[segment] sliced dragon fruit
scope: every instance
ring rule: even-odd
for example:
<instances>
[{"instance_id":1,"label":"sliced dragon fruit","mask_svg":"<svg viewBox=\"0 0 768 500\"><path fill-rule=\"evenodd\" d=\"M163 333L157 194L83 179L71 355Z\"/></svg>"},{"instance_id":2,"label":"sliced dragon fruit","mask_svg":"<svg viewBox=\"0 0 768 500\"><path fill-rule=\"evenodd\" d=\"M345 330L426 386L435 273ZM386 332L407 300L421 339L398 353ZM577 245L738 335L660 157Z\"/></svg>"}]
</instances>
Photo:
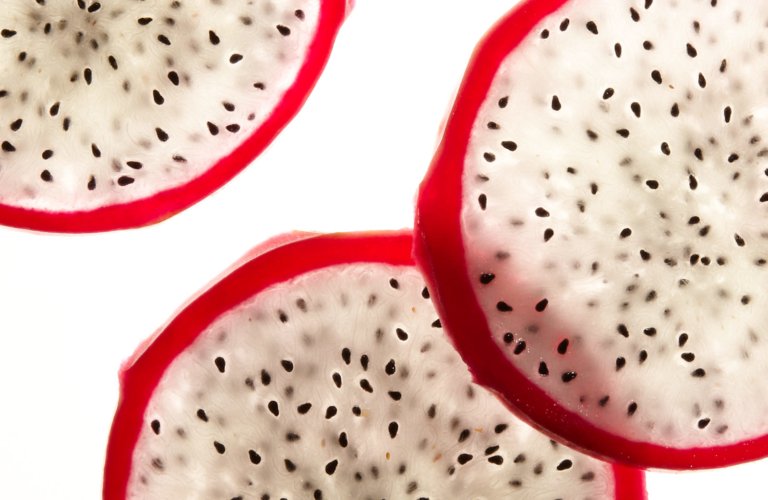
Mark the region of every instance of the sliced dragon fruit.
<instances>
[{"instance_id":1,"label":"sliced dragon fruit","mask_svg":"<svg viewBox=\"0 0 768 500\"><path fill-rule=\"evenodd\" d=\"M226 182L261 152L300 108L324 66L336 33L352 0L303 0L232 2L193 0L128 2L6 0L0 13L0 113L4 120L0 138L0 223L39 230L80 232L132 227L156 222L191 205Z\"/></svg>"},{"instance_id":2,"label":"sliced dragon fruit","mask_svg":"<svg viewBox=\"0 0 768 500\"><path fill-rule=\"evenodd\" d=\"M259 255L251 254L235 269L192 302L126 366L122 374L122 396L110 436L105 472L104 499L243 498L542 498L644 498L643 475L639 471L606 464L558 444L514 418L496 397L471 382L470 374L443 334L423 280L411 263L411 236L402 232L393 234L302 237Z\"/></svg>"},{"instance_id":3,"label":"sliced dragon fruit","mask_svg":"<svg viewBox=\"0 0 768 500\"><path fill-rule=\"evenodd\" d=\"M768 226L765 221L768 184L764 131L768 125L768 63L764 56L768 3L747 1L529 0L505 17L480 45L469 68L439 150L421 190L417 220L419 259L439 300L438 308L465 361L481 383L503 394L520 413L575 446L628 464L667 468L719 467L768 455L768 386L762 373L768 361L768 297L763 293L768 271Z\"/></svg>"}]
</instances>

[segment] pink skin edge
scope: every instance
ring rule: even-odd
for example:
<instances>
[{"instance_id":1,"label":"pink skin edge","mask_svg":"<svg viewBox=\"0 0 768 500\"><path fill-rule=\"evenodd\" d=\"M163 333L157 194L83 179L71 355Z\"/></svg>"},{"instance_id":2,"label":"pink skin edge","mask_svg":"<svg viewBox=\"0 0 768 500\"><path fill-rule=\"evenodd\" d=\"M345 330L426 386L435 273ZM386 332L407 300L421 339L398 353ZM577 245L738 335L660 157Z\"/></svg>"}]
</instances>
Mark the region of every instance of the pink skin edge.
<instances>
[{"instance_id":1,"label":"pink skin edge","mask_svg":"<svg viewBox=\"0 0 768 500\"><path fill-rule=\"evenodd\" d=\"M270 286L290 280L302 274L322 268L341 264L371 262L412 267L414 263L411 252L413 240L409 231L333 235L314 235L307 233L293 233L275 238L251 251L233 268L189 303L149 342L142 345L131 359L124 364L120 374L121 394L108 442L104 473L103 500L125 500L135 446L145 422L144 413L154 391L168 367L176 357L191 345L203 331L220 316ZM645 498L644 479L642 472L614 465L616 499L641 500Z\"/></svg>"},{"instance_id":2,"label":"pink skin edge","mask_svg":"<svg viewBox=\"0 0 768 500\"><path fill-rule=\"evenodd\" d=\"M267 147L301 108L318 79L329 58L333 43L340 27L353 5L353 0L322 0L320 10L317 31L295 80L287 90L264 123L247 139L233 151L196 178L182 185L162 191L148 197L129 202L82 211L60 212L29 209L0 203L0 224L31 230L68 233L85 233L134 228L158 223L189 207L222 186L243 169Z\"/></svg>"},{"instance_id":3,"label":"pink skin edge","mask_svg":"<svg viewBox=\"0 0 768 500\"><path fill-rule=\"evenodd\" d=\"M463 162L467 152L468 138L479 110L488 93L497 68L506 57L542 19L562 6L568 0L525 0L501 19L479 44L466 72L443 138L420 190L416 216L415 249L417 263L426 277L444 324L465 361L471 368L477 382L501 394L513 411L544 432L585 452L601 458L635 467L683 470L722 467L762 458L768 455L768 435L728 445L705 448L670 448L655 444L633 441L605 431L588 422L577 413L567 410L521 373L502 353L495 342L466 270L465 252L461 227Z\"/></svg>"}]
</instances>

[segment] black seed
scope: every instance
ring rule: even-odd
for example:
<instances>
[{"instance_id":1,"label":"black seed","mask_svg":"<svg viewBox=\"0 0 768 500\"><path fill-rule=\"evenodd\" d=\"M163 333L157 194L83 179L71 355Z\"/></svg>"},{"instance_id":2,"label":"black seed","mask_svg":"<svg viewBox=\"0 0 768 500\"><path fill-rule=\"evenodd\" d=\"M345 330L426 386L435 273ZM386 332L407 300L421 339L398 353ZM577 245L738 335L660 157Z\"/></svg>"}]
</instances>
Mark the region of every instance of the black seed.
<instances>
[{"instance_id":1,"label":"black seed","mask_svg":"<svg viewBox=\"0 0 768 500\"><path fill-rule=\"evenodd\" d=\"M689 337L687 333L681 333L678 338L678 343L679 347L683 347L686 343L687 342Z\"/></svg>"},{"instance_id":2,"label":"black seed","mask_svg":"<svg viewBox=\"0 0 768 500\"><path fill-rule=\"evenodd\" d=\"M219 130L218 126L217 126L211 122L207 122L207 127L211 135L215 136L219 134Z\"/></svg>"},{"instance_id":3,"label":"black seed","mask_svg":"<svg viewBox=\"0 0 768 500\"><path fill-rule=\"evenodd\" d=\"M135 178L128 176L120 176L117 180L117 184L122 187L127 186L135 182Z\"/></svg>"},{"instance_id":4,"label":"black seed","mask_svg":"<svg viewBox=\"0 0 768 500\"><path fill-rule=\"evenodd\" d=\"M697 81L700 88L705 88L706 86L706 80L703 74L701 73L698 74L698 79Z\"/></svg>"},{"instance_id":5,"label":"black seed","mask_svg":"<svg viewBox=\"0 0 768 500\"><path fill-rule=\"evenodd\" d=\"M550 215L550 213L545 209L541 207L537 208L536 207L535 214L539 217L549 217Z\"/></svg>"},{"instance_id":6,"label":"black seed","mask_svg":"<svg viewBox=\"0 0 768 500\"><path fill-rule=\"evenodd\" d=\"M494 154L489 152L485 152L483 155L483 157L487 162L491 162L495 161L496 158Z\"/></svg>"},{"instance_id":7,"label":"black seed","mask_svg":"<svg viewBox=\"0 0 768 500\"><path fill-rule=\"evenodd\" d=\"M561 109L561 104L559 99L557 95L553 95L551 102L551 106L553 110L557 111Z\"/></svg>"},{"instance_id":8,"label":"black seed","mask_svg":"<svg viewBox=\"0 0 768 500\"><path fill-rule=\"evenodd\" d=\"M156 128L155 131L158 138L161 142L165 142L168 141L169 137L168 135L165 131L160 128Z\"/></svg>"},{"instance_id":9,"label":"black seed","mask_svg":"<svg viewBox=\"0 0 768 500\"><path fill-rule=\"evenodd\" d=\"M396 334L398 338L402 341L406 341L408 338L408 333L402 329L400 328L396 328Z\"/></svg>"},{"instance_id":10,"label":"black seed","mask_svg":"<svg viewBox=\"0 0 768 500\"><path fill-rule=\"evenodd\" d=\"M495 274L491 273L485 273L481 274L479 279L481 284L482 284L486 285L492 282L495 278Z\"/></svg>"},{"instance_id":11,"label":"black seed","mask_svg":"<svg viewBox=\"0 0 768 500\"><path fill-rule=\"evenodd\" d=\"M513 352L517 355L521 354L526 348L527 344L523 340L519 340L521 341L518 341Z\"/></svg>"},{"instance_id":12,"label":"black seed","mask_svg":"<svg viewBox=\"0 0 768 500\"><path fill-rule=\"evenodd\" d=\"M220 39L219 37L214 31L210 30L209 33L209 39L210 43L214 45L218 45L220 43Z\"/></svg>"},{"instance_id":13,"label":"black seed","mask_svg":"<svg viewBox=\"0 0 768 500\"><path fill-rule=\"evenodd\" d=\"M495 455L488 458L488 462L497 465L502 465L504 460L502 456L498 455Z\"/></svg>"},{"instance_id":14,"label":"black seed","mask_svg":"<svg viewBox=\"0 0 768 500\"><path fill-rule=\"evenodd\" d=\"M402 397L402 394L398 391L388 391L388 395L395 401L399 401Z\"/></svg>"},{"instance_id":15,"label":"black seed","mask_svg":"<svg viewBox=\"0 0 768 500\"><path fill-rule=\"evenodd\" d=\"M681 354L681 358L687 362L692 362L695 358L695 354L690 352L685 353Z\"/></svg>"},{"instance_id":16,"label":"black seed","mask_svg":"<svg viewBox=\"0 0 768 500\"><path fill-rule=\"evenodd\" d=\"M1 146L3 151L8 152L15 152L16 150L15 146L9 142L7 141L3 141Z\"/></svg>"},{"instance_id":17,"label":"black seed","mask_svg":"<svg viewBox=\"0 0 768 500\"><path fill-rule=\"evenodd\" d=\"M698 186L698 184L697 180L693 175L689 175L689 187L691 190L695 190Z\"/></svg>"},{"instance_id":18,"label":"black seed","mask_svg":"<svg viewBox=\"0 0 768 500\"><path fill-rule=\"evenodd\" d=\"M393 278L389 280L389 285L390 283L391 288L395 289L399 289L399 282L395 279Z\"/></svg>"},{"instance_id":19,"label":"black seed","mask_svg":"<svg viewBox=\"0 0 768 500\"><path fill-rule=\"evenodd\" d=\"M626 365L626 359L623 357L618 357L615 362L616 370L617 371L618 371Z\"/></svg>"},{"instance_id":20,"label":"black seed","mask_svg":"<svg viewBox=\"0 0 768 500\"><path fill-rule=\"evenodd\" d=\"M548 304L548 299L545 298L541 300L535 305L535 310L538 312L543 312L546 308Z\"/></svg>"},{"instance_id":21,"label":"black seed","mask_svg":"<svg viewBox=\"0 0 768 500\"><path fill-rule=\"evenodd\" d=\"M269 402L267 406L269 411L275 416L279 416L279 406L277 402L273 400Z\"/></svg>"},{"instance_id":22,"label":"black seed","mask_svg":"<svg viewBox=\"0 0 768 500\"><path fill-rule=\"evenodd\" d=\"M173 85L178 86L180 83L180 79L178 74L174 71L170 71L167 75L168 79L170 80Z\"/></svg>"},{"instance_id":23,"label":"black seed","mask_svg":"<svg viewBox=\"0 0 768 500\"><path fill-rule=\"evenodd\" d=\"M710 419L708 418L702 418L704 419L700 419L697 423L698 428L701 429L702 429L706 428L709 424L710 423Z\"/></svg>"},{"instance_id":24,"label":"black seed","mask_svg":"<svg viewBox=\"0 0 768 500\"><path fill-rule=\"evenodd\" d=\"M571 460L566 459L562 461L556 467L558 471L561 471L569 469L572 467L573 463Z\"/></svg>"},{"instance_id":25,"label":"black seed","mask_svg":"<svg viewBox=\"0 0 768 500\"><path fill-rule=\"evenodd\" d=\"M92 82L92 70L89 68L85 68L83 73L85 81L89 86Z\"/></svg>"},{"instance_id":26,"label":"black seed","mask_svg":"<svg viewBox=\"0 0 768 500\"><path fill-rule=\"evenodd\" d=\"M630 106L630 107L634 115L639 118L641 115L641 107L639 103L637 102L632 102Z\"/></svg>"},{"instance_id":27,"label":"black seed","mask_svg":"<svg viewBox=\"0 0 768 500\"><path fill-rule=\"evenodd\" d=\"M622 48L620 44L618 43L617 42L614 46L614 50L616 57L620 58L622 53Z\"/></svg>"},{"instance_id":28,"label":"black seed","mask_svg":"<svg viewBox=\"0 0 768 500\"><path fill-rule=\"evenodd\" d=\"M243 60L244 56L236 53L230 56L229 61L231 64L235 64Z\"/></svg>"},{"instance_id":29,"label":"black seed","mask_svg":"<svg viewBox=\"0 0 768 500\"><path fill-rule=\"evenodd\" d=\"M393 421L388 424L388 431L391 438L394 439L397 435L399 427L398 423Z\"/></svg>"},{"instance_id":30,"label":"black seed","mask_svg":"<svg viewBox=\"0 0 768 500\"><path fill-rule=\"evenodd\" d=\"M351 361L351 352L348 347L347 349L346 347L342 349L341 354L342 358L345 363L345 364L350 365Z\"/></svg>"},{"instance_id":31,"label":"black seed","mask_svg":"<svg viewBox=\"0 0 768 500\"><path fill-rule=\"evenodd\" d=\"M586 28L592 33L596 35L598 34L598 30L596 24L592 21L590 21L586 23Z\"/></svg>"},{"instance_id":32,"label":"black seed","mask_svg":"<svg viewBox=\"0 0 768 500\"><path fill-rule=\"evenodd\" d=\"M463 465L472 460L473 456L473 455L465 453L461 453L457 458L457 462L461 465Z\"/></svg>"},{"instance_id":33,"label":"black seed","mask_svg":"<svg viewBox=\"0 0 768 500\"><path fill-rule=\"evenodd\" d=\"M341 432L339 436L338 441L341 447L347 447L348 443L348 439L346 434L345 432Z\"/></svg>"},{"instance_id":34,"label":"black seed","mask_svg":"<svg viewBox=\"0 0 768 500\"><path fill-rule=\"evenodd\" d=\"M648 354L646 350L641 350L638 357L639 363L641 364L648 359Z\"/></svg>"},{"instance_id":35,"label":"black seed","mask_svg":"<svg viewBox=\"0 0 768 500\"><path fill-rule=\"evenodd\" d=\"M733 163L739 159L739 155L735 153L731 153L728 157L727 161L730 163Z\"/></svg>"},{"instance_id":36,"label":"black seed","mask_svg":"<svg viewBox=\"0 0 768 500\"><path fill-rule=\"evenodd\" d=\"M240 129L240 125L236 124L230 124L224 127L228 132L235 133L239 131Z\"/></svg>"},{"instance_id":37,"label":"black seed","mask_svg":"<svg viewBox=\"0 0 768 500\"><path fill-rule=\"evenodd\" d=\"M550 228L547 228L544 232L544 241L546 242L550 240L554 235L554 230Z\"/></svg>"},{"instance_id":38,"label":"black seed","mask_svg":"<svg viewBox=\"0 0 768 500\"><path fill-rule=\"evenodd\" d=\"M690 373L692 374L691 375L696 378L701 378L705 376L706 374L705 370L701 368L699 368Z\"/></svg>"},{"instance_id":39,"label":"black seed","mask_svg":"<svg viewBox=\"0 0 768 500\"><path fill-rule=\"evenodd\" d=\"M291 34L291 30L287 26L281 25L277 25L276 27L280 34L284 36L288 36Z\"/></svg>"},{"instance_id":40,"label":"black seed","mask_svg":"<svg viewBox=\"0 0 768 500\"><path fill-rule=\"evenodd\" d=\"M216 357L214 361L215 365L220 373L224 373L225 371L226 366L226 362L224 358L222 357Z\"/></svg>"},{"instance_id":41,"label":"black seed","mask_svg":"<svg viewBox=\"0 0 768 500\"><path fill-rule=\"evenodd\" d=\"M295 442L301 439L300 435L296 433L292 432L288 432L287 434L286 432L286 441L291 442Z\"/></svg>"},{"instance_id":42,"label":"black seed","mask_svg":"<svg viewBox=\"0 0 768 500\"><path fill-rule=\"evenodd\" d=\"M4 38L10 38L16 35L18 33L14 30L7 29L3 29L0 31L0 35Z\"/></svg>"},{"instance_id":43,"label":"black seed","mask_svg":"<svg viewBox=\"0 0 768 500\"><path fill-rule=\"evenodd\" d=\"M385 368L385 372L386 374L391 376L392 375L396 372L396 365L394 359L390 359L388 363L386 364Z\"/></svg>"},{"instance_id":44,"label":"black seed","mask_svg":"<svg viewBox=\"0 0 768 500\"><path fill-rule=\"evenodd\" d=\"M92 175L91 175L87 184L87 189L91 191L93 191L96 187L96 181L94 176Z\"/></svg>"},{"instance_id":45,"label":"black seed","mask_svg":"<svg viewBox=\"0 0 768 500\"><path fill-rule=\"evenodd\" d=\"M679 116L680 112L679 107L677 103L674 103L670 109L670 114L674 117L675 117Z\"/></svg>"},{"instance_id":46,"label":"black seed","mask_svg":"<svg viewBox=\"0 0 768 500\"><path fill-rule=\"evenodd\" d=\"M325 473L329 475L333 475L336 470L338 464L338 460L334 459L333 461L327 463L325 467Z\"/></svg>"},{"instance_id":47,"label":"black seed","mask_svg":"<svg viewBox=\"0 0 768 500\"><path fill-rule=\"evenodd\" d=\"M503 301L499 301L496 305L496 309L500 312L509 312L513 311L513 309L510 305Z\"/></svg>"},{"instance_id":48,"label":"black seed","mask_svg":"<svg viewBox=\"0 0 768 500\"><path fill-rule=\"evenodd\" d=\"M568 339L564 339L558 344L557 348L557 352L562 355L566 354L569 345L569 341Z\"/></svg>"},{"instance_id":49,"label":"black seed","mask_svg":"<svg viewBox=\"0 0 768 500\"><path fill-rule=\"evenodd\" d=\"M281 365L285 370L287 372L292 372L294 368L294 363L289 360L283 360L281 361Z\"/></svg>"},{"instance_id":50,"label":"black seed","mask_svg":"<svg viewBox=\"0 0 768 500\"><path fill-rule=\"evenodd\" d=\"M494 427L494 431L496 434L500 434L504 432L508 428L508 424L502 423L503 424L498 424Z\"/></svg>"},{"instance_id":51,"label":"black seed","mask_svg":"<svg viewBox=\"0 0 768 500\"><path fill-rule=\"evenodd\" d=\"M302 415L308 413L313 405L311 403L307 402L297 406L297 412Z\"/></svg>"},{"instance_id":52,"label":"black seed","mask_svg":"<svg viewBox=\"0 0 768 500\"><path fill-rule=\"evenodd\" d=\"M647 179L646 184L649 188L654 190L658 188L660 186L659 185L658 181L654 180L648 180Z\"/></svg>"},{"instance_id":53,"label":"black seed","mask_svg":"<svg viewBox=\"0 0 768 500\"><path fill-rule=\"evenodd\" d=\"M325 416L326 419L330 419L336 415L338 411L336 407L332 405L326 409Z\"/></svg>"},{"instance_id":54,"label":"black seed","mask_svg":"<svg viewBox=\"0 0 768 500\"><path fill-rule=\"evenodd\" d=\"M224 454L226 450L225 445L217 441L214 441L213 444L216 450L219 454Z\"/></svg>"},{"instance_id":55,"label":"black seed","mask_svg":"<svg viewBox=\"0 0 768 500\"><path fill-rule=\"evenodd\" d=\"M693 47L690 43L686 43L686 51L689 56L693 58L697 56L697 51L694 46Z\"/></svg>"},{"instance_id":56,"label":"black seed","mask_svg":"<svg viewBox=\"0 0 768 500\"><path fill-rule=\"evenodd\" d=\"M573 371L570 371L563 373L561 377L562 381L565 383L571 382L573 380L577 377L577 373Z\"/></svg>"},{"instance_id":57,"label":"black seed","mask_svg":"<svg viewBox=\"0 0 768 500\"><path fill-rule=\"evenodd\" d=\"M110 55L109 57L108 55L108 61L111 67L115 70L119 69L118 68L118 64L117 61L114 56Z\"/></svg>"},{"instance_id":58,"label":"black seed","mask_svg":"<svg viewBox=\"0 0 768 500\"><path fill-rule=\"evenodd\" d=\"M506 332L503 336L503 340L505 344L510 344L513 342L514 338L514 337L513 333L509 332Z\"/></svg>"},{"instance_id":59,"label":"black seed","mask_svg":"<svg viewBox=\"0 0 768 500\"><path fill-rule=\"evenodd\" d=\"M430 419L434 419L436 415L436 406L437 405L433 404L428 408L427 414Z\"/></svg>"},{"instance_id":60,"label":"black seed","mask_svg":"<svg viewBox=\"0 0 768 500\"><path fill-rule=\"evenodd\" d=\"M361 388L365 391L369 393L373 393L373 388L370 383L367 379L362 379L359 384Z\"/></svg>"},{"instance_id":61,"label":"black seed","mask_svg":"<svg viewBox=\"0 0 768 500\"><path fill-rule=\"evenodd\" d=\"M617 132L616 133L622 137L625 138L629 137L630 133L629 130L625 129L619 129L615 131Z\"/></svg>"},{"instance_id":62,"label":"black seed","mask_svg":"<svg viewBox=\"0 0 768 500\"><path fill-rule=\"evenodd\" d=\"M629 228L623 228L620 233L620 238L625 238L629 237L632 233L632 230Z\"/></svg>"},{"instance_id":63,"label":"black seed","mask_svg":"<svg viewBox=\"0 0 768 500\"><path fill-rule=\"evenodd\" d=\"M630 7L630 15L632 19L634 22L638 22L640 19L639 13L634 9L635 8Z\"/></svg>"},{"instance_id":64,"label":"black seed","mask_svg":"<svg viewBox=\"0 0 768 500\"><path fill-rule=\"evenodd\" d=\"M251 449L251 450L248 451L249 457L250 462L255 465L258 465L261 461L261 456L255 451Z\"/></svg>"},{"instance_id":65,"label":"black seed","mask_svg":"<svg viewBox=\"0 0 768 500\"><path fill-rule=\"evenodd\" d=\"M549 375L549 371L547 366L545 362L541 361L539 364L538 373L542 376L547 376Z\"/></svg>"},{"instance_id":66,"label":"black seed","mask_svg":"<svg viewBox=\"0 0 768 500\"><path fill-rule=\"evenodd\" d=\"M607 395L603 397L598 401L599 406L604 407L606 406L610 398L611 397Z\"/></svg>"},{"instance_id":67,"label":"black seed","mask_svg":"<svg viewBox=\"0 0 768 500\"><path fill-rule=\"evenodd\" d=\"M651 259L651 254L648 252L642 249L639 251L642 260L647 261Z\"/></svg>"},{"instance_id":68,"label":"black seed","mask_svg":"<svg viewBox=\"0 0 768 500\"><path fill-rule=\"evenodd\" d=\"M610 98L614 95L615 92L613 88L606 88L602 96L604 100L606 100Z\"/></svg>"},{"instance_id":69,"label":"black seed","mask_svg":"<svg viewBox=\"0 0 768 500\"><path fill-rule=\"evenodd\" d=\"M643 330L643 333L647 336L655 336L657 332L656 328L652 327L648 327Z\"/></svg>"},{"instance_id":70,"label":"black seed","mask_svg":"<svg viewBox=\"0 0 768 500\"><path fill-rule=\"evenodd\" d=\"M598 185L594 182L590 184L590 190L591 194L595 195L598 191Z\"/></svg>"},{"instance_id":71,"label":"black seed","mask_svg":"<svg viewBox=\"0 0 768 500\"><path fill-rule=\"evenodd\" d=\"M507 96L500 98L498 101L498 106L501 108L505 108L507 105L509 100L508 96Z\"/></svg>"},{"instance_id":72,"label":"black seed","mask_svg":"<svg viewBox=\"0 0 768 500\"><path fill-rule=\"evenodd\" d=\"M637 410L638 406L637 403L633 402L629 404L627 408L627 412L628 416L630 416L634 415Z\"/></svg>"},{"instance_id":73,"label":"black seed","mask_svg":"<svg viewBox=\"0 0 768 500\"><path fill-rule=\"evenodd\" d=\"M338 387L336 388L341 388L342 384L342 379L340 374L336 372L335 371L332 375L332 380L333 378L334 384Z\"/></svg>"},{"instance_id":74,"label":"black seed","mask_svg":"<svg viewBox=\"0 0 768 500\"><path fill-rule=\"evenodd\" d=\"M431 326L434 328L442 328L441 320L438 318L431 323Z\"/></svg>"},{"instance_id":75,"label":"black seed","mask_svg":"<svg viewBox=\"0 0 768 500\"><path fill-rule=\"evenodd\" d=\"M510 151L516 151L517 147L517 144L513 141L502 141L501 146Z\"/></svg>"},{"instance_id":76,"label":"black seed","mask_svg":"<svg viewBox=\"0 0 768 500\"><path fill-rule=\"evenodd\" d=\"M171 42L168 38L168 37L163 34L159 34L161 35L158 35L157 40L161 43L167 46L171 46Z\"/></svg>"},{"instance_id":77,"label":"black seed","mask_svg":"<svg viewBox=\"0 0 768 500\"><path fill-rule=\"evenodd\" d=\"M266 370L262 369L260 374L261 382L264 386L268 386L271 382L271 375Z\"/></svg>"},{"instance_id":78,"label":"black seed","mask_svg":"<svg viewBox=\"0 0 768 500\"><path fill-rule=\"evenodd\" d=\"M732 110L730 106L726 106L723 111L724 119L725 123L729 123L732 115Z\"/></svg>"},{"instance_id":79,"label":"black seed","mask_svg":"<svg viewBox=\"0 0 768 500\"><path fill-rule=\"evenodd\" d=\"M51 150L45 150L44 152L43 150L42 157L45 161L46 160L50 159L54 154L55 153Z\"/></svg>"},{"instance_id":80,"label":"black seed","mask_svg":"<svg viewBox=\"0 0 768 500\"><path fill-rule=\"evenodd\" d=\"M560 23L559 27L560 31L566 31L569 25L570 21L568 18L566 18Z\"/></svg>"},{"instance_id":81,"label":"black seed","mask_svg":"<svg viewBox=\"0 0 768 500\"><path fill-rule=\"evenodd\" d=\"M593 141L597 140L599 136L598 135L597 133L590 129L588 129L587 128L586 133L589 139Z\"/></svg>"},{"instance_id":82,"label":"black seed","mask_svg":"<svg viewBox=\"0 0 768 500\"><path fill-rule=\"evenodd\" d=\"M701 149L702 148L695 148L694 151L694 155L698 160L703 161L703 153Z\"/></svg>"},{"instance_id":83,"label":"black seed","mask_svg":"<svg viewBox=\"0 0 768 500\"><path fill-rule=\"evenodd\" d=\"M153 90L153 98L154 102L158 105L162 105L165 101L165 100L158 90Z\"/></svg>"},{"instance_id":84,"label":"black seed","mask_svg":"<svg viewBox=\"0 0 768 500\"><path fill-rule=\"evenodd\" d=\"M653 70L651 73L651 77L657 84L661 84L662 82L662 78L661 73L657 70Z\"/></svg>"},{"instance_id":85,"label":"black seed","mask_svg":"<svg viewBox=\"0 0 768 500\"><path fill-rule=\"evenodd\" d=\"M701 237L707 236L711 228L711 226L709 225L707 225L703 227L698 231L698 233Z\"/></svg>"},{"instance_id":86,"label":"black seed","mask_svg":"<svg viewBox=\"0 0 768 500\"><path fill-rule=\"evenodd\" d=\"M288 459L284 459L284 463L285 467L288 472L294 472L297 468L297 467L292 461Z\"/></svg>"}]
</instances>

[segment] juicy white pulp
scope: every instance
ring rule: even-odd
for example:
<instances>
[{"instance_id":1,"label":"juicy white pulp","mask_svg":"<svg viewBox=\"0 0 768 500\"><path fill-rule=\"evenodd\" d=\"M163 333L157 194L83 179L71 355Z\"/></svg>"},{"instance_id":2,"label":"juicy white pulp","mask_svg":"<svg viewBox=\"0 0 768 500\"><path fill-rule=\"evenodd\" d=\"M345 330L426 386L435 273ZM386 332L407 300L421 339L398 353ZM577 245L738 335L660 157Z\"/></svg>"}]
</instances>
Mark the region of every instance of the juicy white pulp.
<instances>
[{"instance_id":1,"label":"juicy white pulp","mask_svg":"<svg viewBox=\"0 0 768 500\"><path fill-rule=\"evenodd\" d=\"M5 0L0 11L0 115L3 119L0 135L0 203L20 207L67 212L132 201L181 185L200 175L249 137L268 117L296 77L317 27L320 0L256 0L248 1L162 0L125 0L100 2Z\"/></svg>"},{"instance_id":2,"label":"juicy white pulp","mask_svg":"<svg viewBox=\"0 0 768 500\"><path fill-rule=\"evenodd\" d=\"M144 426L135 451L128 497L139 499L321 498L338 499L471 499L532 498L613 499L614 480L609 466L556 444L516 419L490 394L472 383L470 374L442 333L421 278L414 269L371 264L358 264L320 270L268 289L217 320L170 366L146 409Z\"/></svg>"},{"instance_id":3,"label":"juicy white pulp","mask_svg":"<svg viewBox=\"0 0 768 500\"><path fill-rule=\"evenodd\" d=\"M768 169L765 133L768 122L767 2L682 0L675 2L574 0L538 25L504 61L476 120L465 164L463 228L470 274L498 345L517 368L562 404L602 428L631 439L676 447L712 446L742 441L768 433L768 384L763 371L768 362L768 296L764 293L768 252Z\"/></svg>"}]
</instances>

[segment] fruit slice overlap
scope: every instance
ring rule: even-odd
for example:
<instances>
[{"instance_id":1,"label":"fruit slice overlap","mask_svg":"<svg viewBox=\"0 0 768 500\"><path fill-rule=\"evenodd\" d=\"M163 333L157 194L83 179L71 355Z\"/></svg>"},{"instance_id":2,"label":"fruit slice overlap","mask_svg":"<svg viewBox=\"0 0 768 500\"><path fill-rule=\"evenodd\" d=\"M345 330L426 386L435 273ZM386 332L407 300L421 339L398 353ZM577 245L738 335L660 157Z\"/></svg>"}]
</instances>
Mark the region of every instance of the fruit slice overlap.
<instances>
[{"instance_id":1,"label":"fruit slice overlap","mask_svg":"<svg viewBox=\"0 0 768 500\"><path fill-rule=\"evenodd\" d=\"M207 2L202 0L97 2L9 0L0 13L0 114L4 118L0 135L0 223L36 229L56 231L97 231L149 224L186 208L226 182L265 148L302 105L327 60L333 40L351 2L343 0L259 0L248 2Z\"/></svg>"},{"instance_id":2,"label":"fruit slice overlap","mask_svg":"<svg viewBox=\"0 0 768 500\"><path fill-rule=\"evenodd\" d=\"M644 466L678 468L722 466L768 455L768 386L762 373L768 361L766 284L768 173L764 140L768 64L763 56L768 4L748 1L531 1L524 2L495 27L478 49L467 72L435 161L421 190L417 220L418 251L450 333L479 381L503 394L523 415L569 442L602 456Z\"/></svg>"},{"instance_id":3,"label":"fruit slice overlap","mask_svg":"<svg viewBox=\"0 0 768 500\"><path fill-rule=\"evenodd\" d=\"M514 418L493 395L471 382L470 374L444 336L422 278L411 263L411 236L403 233L383 234L307 237L249 257L191 303L126 366L122 376L122 396L111 433L105 473L104 498L111 500L129 498L392 498L605 498L644 499L642 473L606 464L561 446Z\"/></svg>"}]
</instances>

